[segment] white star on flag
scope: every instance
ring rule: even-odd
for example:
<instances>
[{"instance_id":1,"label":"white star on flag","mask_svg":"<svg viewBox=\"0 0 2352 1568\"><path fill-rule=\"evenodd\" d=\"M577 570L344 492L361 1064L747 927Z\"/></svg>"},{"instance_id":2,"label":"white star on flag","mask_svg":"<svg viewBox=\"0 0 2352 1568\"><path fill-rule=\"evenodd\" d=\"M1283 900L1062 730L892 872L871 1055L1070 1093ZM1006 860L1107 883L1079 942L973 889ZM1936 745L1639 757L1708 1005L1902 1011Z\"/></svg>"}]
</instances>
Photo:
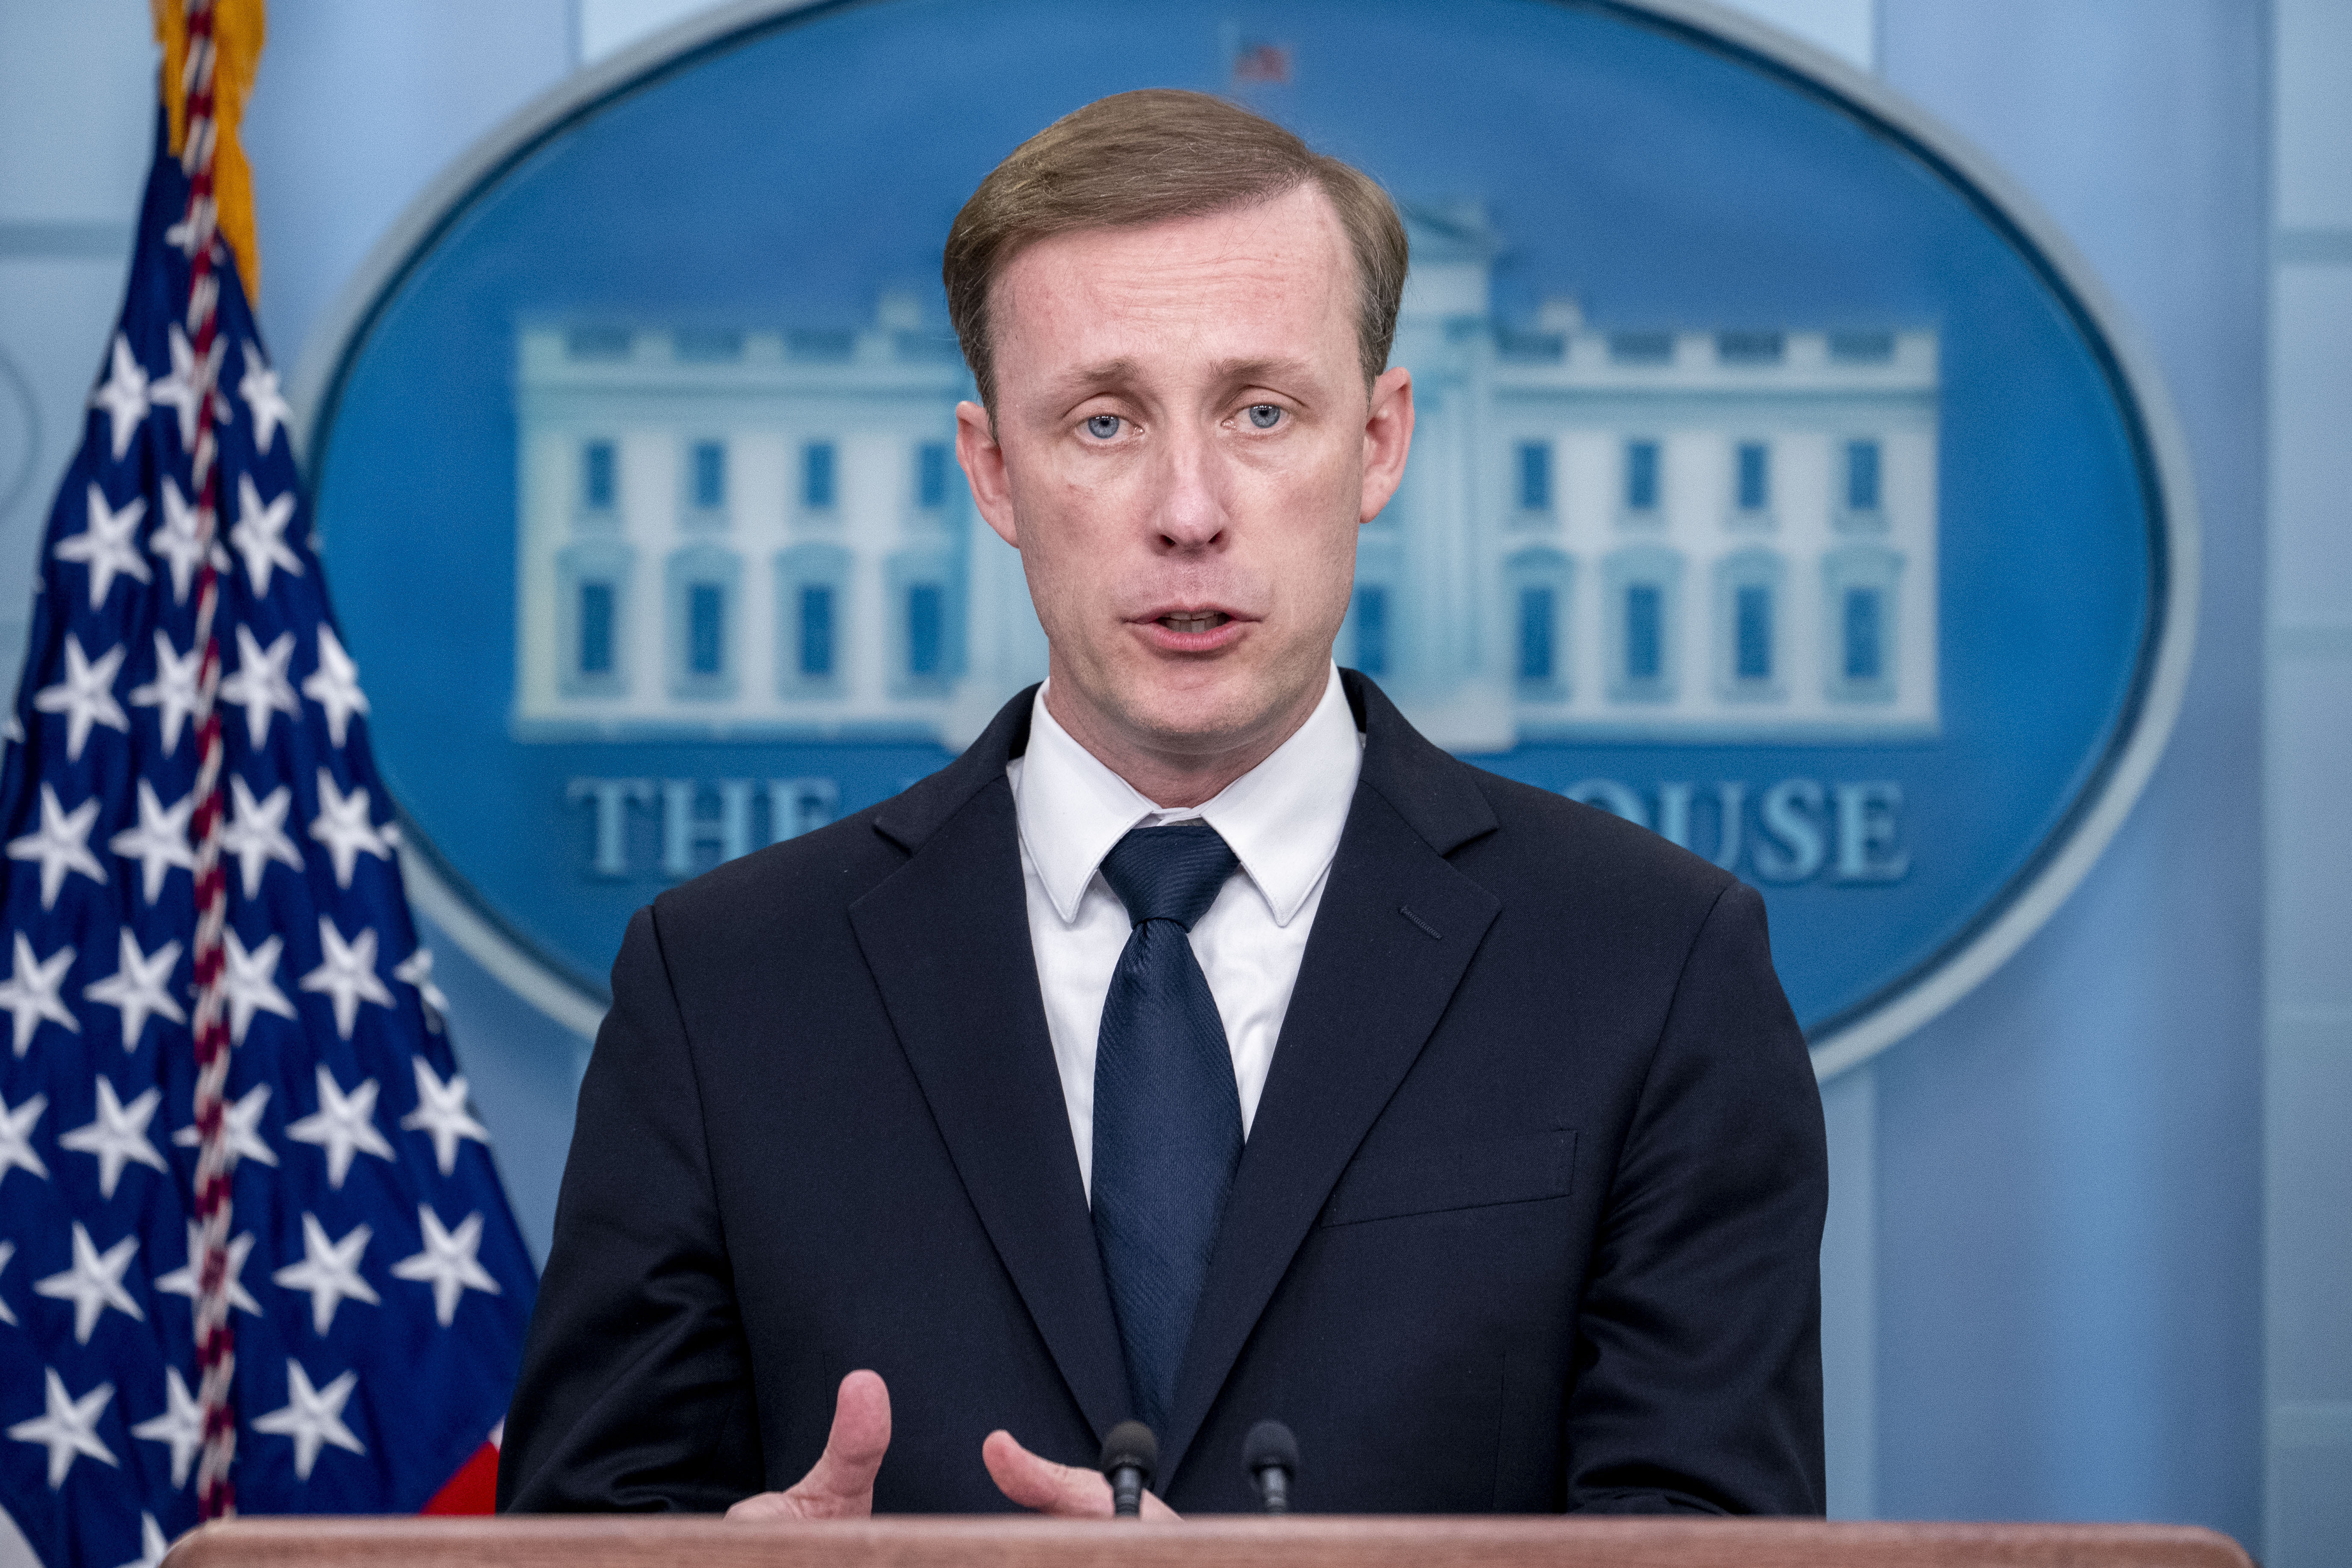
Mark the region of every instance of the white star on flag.
<instances>
[{"instance_id":1,"label":"white star on flag","mask_svg":"<svg viewBox=\"0 0 2352 1568\"><path fill-rule=\"evenodd\" d=\"M182 1267L154 1279L154 1289L195 1300L200 1281L203 1228L199 1221L186 1221L187 1246L186 1260ZM241 1271L257 1240L254 1233L247 1232L231 1238L226 1248L226 1283L227 1298L235 1308L258 1317L262 1309L241 1283Z\"/></svg>"},{"instance_id":2,"label":"white star on flag","mask_svg":"<svg viewBox=\"0 0 2352 1568\"><path fill-rule=\"evenodd\" d=\"M431 1136L440 1173L446 1177L453 1172L460 1140L469 1138L488 1145L490 1140L486 1129L467 1110L467 1079L461 1074L453 1074L446 1086L421 1054L412 1058L419 1094L416 1109L402 1118L399 1125L404 1130L425 1131Z\"/></svg>"},{"instance_id":3,"label":"white star on flag","mask_svg":"<svg viewBox=\"0 0 2352 1568\"><path fill-rule=\"evenodd\" d=\"M77 1342L87 1346L100 1313L110 1307L136 1321L145 1321L142 1309L122 1286L121 1278L137 1250L137 1237L127 1237L100 1255L80 1221L72 1226L72 1263L69 1269L37 1281L32 1289L44 1297L75 1303L75 1335Z\"/></svg>"},{"instance_id":4,"label":"white star on flag","mask_svg":"<svg viewBox=\"0 0 2352 1568\"><path fill-rule=\"evenodd\" d=\"M164 1443L170 1445L173 1483L175 1489L184 1486L192 1463L203 1442L202 1408L193 1397L176 1366L166 1366L166 1411L131 1428L132 1436L142 1440Z\"/></svg>"},{"instance_id":5,"label":"white star on flag","mask_svg":"<svg viewBox=\"0 0 2352 1568\"><path fill-rule=\"evenodd\" d=\"M299 1363L288 1359L289 1403L284 1408L256 1417L250 1424L257 1433L292 1436L296 1445L295 1467L298 1479L308 1480L321 1446L328 1443L358 1455L367 1451L341 1420L340 1414L357 1383L356 1372L346 1371L321 1390L314 1390Z\"/></svg>"},{"instance_id":6,"label":"white star on flag","mask_svg":"<svg viewBox=\"0 0 2352 1568\"><path fill-rule=\"evenodd\" d=\"M284 541L284 532L292 520L297 498L290 489L265 505L249 474L240 474L238 487L238 520L229 531L229 544L242 556L257 596L268 596L274 569L282 569L298 577L304 572L299 559Z\"/></svg>"},{"instance_id":7,"label":"white star on flag","mask_svg":"<svg viewBox=\"0 0 2352 1568\"><path fill-rule=\"evenodd\" d=\"M394 978L416 989L425 1011L427 1026L437 1032L441 1031L448 1000L432 979L434 962L431 951L420 945L410 956L394 970Z\"/></svg>"},{"instance_id":8,"label":"white star on flag","mask_svg":"<svg viewBox=\"0 0 2352 1568\"><path fill-rule=\"evenodd\" d=\"M280 711L299 717L300 706L286 674L295 647L292 632L281 633L266 650L260 647L248 626L240 623L236 627L239 655L237 670L223 679L219 693L224 703L245 708L250 744L257 752L264 746L274 714Z\"/></svg>"},{"instance_id":9,"label":"white star on flag","mask_svg":"<svg viewBox=\"0 0 2352 1568\"><path fill-rule=\"evenodd\" d=\"M275 1167L278 1160L260 1134L258 1125L271 1093L271 1085L258 1084L236 1100L225 1103L223 1112L228 1134L227 1168L233 1170L239 1159L251 1158L263 1164ZM201 1147L201 1129L192 1122L176 1130L172 1138L176 1146Z\"/></svg>"},{"instance_id":10,"label":"white star on flag","mask_svg":"<svg viewBox=\"0 0 2352 1568\"><path fill-rule=\"evenodd\" d=\"M79 1033L79 1021L60 999L59 991L76 952L71 946L62 947L46 961L37 961L29 940L21 930L14 932L14 968L7 981L0 983L0 1008L12 1016L14 1055L22 1058L42 1019L55 1022L73 1033Z\"/></svg>"},{"instance_id":11,"label":"white star on flag","mask_svg":"<svg viewBox=\"0 0 2352 1568\"><path fill-rule=\"evenodd\" d=\"M68 760L78 761L94 723L128 733L129 720L110 689L127 649L119 644L93 662L87 658L76 636L68 632L65 640L67 673L58 684L40 689L34 698L34 706L40 711L68 715Z\"/></svg>"},{"instance_id":12,"label":"white star on flag","mask_svg":"<svg viewBox=\"0 0 2352 1568\"><path fill-rule=\"evenodd\" d=\"M88 486L86 527L83 532L60 540L52 551L57 559L87 564L90 608L101 606L117 574L127 575L142 584L152 581L149 570L135 543L135 533L147 508L143 499L133 498L119 511L110 509L101 488L94 482Z\"/></svg>"},{"instance_id":13,"label":"white star on flag","mask_svg":"<svg viewBox=\"0 0 2352 1568\"><path fill-rule=\"evenodd\" d=\"M226 345L226 339L215 339L210 350L201 381L193 347L181 327L175 323L169 328L168 345L173 365L172 374L151 384L147 393L152 405L173 407L177 415L181 446L184 452L194 451L196 421L202 385L217 384L219 369ZM217 423L226 424L234 411L225 397L215 392L213 415Z\"/></svg>"},{"instance_id":14,"label":"white star on flag","mask_svg":"<svg viewBox=\"0 0 2352 1568\"><path fill-rule=\"evenodd\" d=\"M289 1125L288 1135L296 1141L314 1144L325 1151L331 1186L340 1190L356 1151L391 1161L396 1156L373 1121L379 1087L375 1079L365 1079L347 1097L340 1090L330 1069L322 1063L316 1067L320 1110Z\"/></svg>"},{"instance_id":15,"label":"white star on flag","mask_svg":"<svg viewBox=\"0 0 2352 1568\"><path fill-rule=\"evenodd\" d=\"M479 1265L477 1257L484 1223L480 1213L470 1214L454 1233L446 1230L430 1205L419 1205L425 1249L391 1266L394 1278L432 1284L438 1323L449 1327L464 1290L469 1289L493 1295L501 1294L499 1284Z\"/></svg>"},{"instance_id":16,"label":"white star on flag","mask_svg":"<svg viewBox=\"0 0 2352 1568\"><path fill-rule=\"evenodd\" d=\"M274 933L248 953L235 929L224 931L225 956L224 994L230 1008L232 1045L241 1046L255 1014L261 1010L289 1020L299 1017L296 1009L274 981L283 944L283 938Z\"/></svg>"},{"instance_id":17,"label":"white star on flag","mask_svg":"<svg viewBox=\"0 0 2352 1568\"><path fill-rule=\"evenodd\" d=\"M11 1169L23 1168L42 1180L48 1179L46 1165L31 1144L31 1129L47 1108L47 1096L37 1094L11 1108L4 1099L0 1099L0 1183L4 1183Z\"/></svg>"},{"instance_id":18,"label":"white star on flag","mask_svg":"<svg viewBox=\"0 0 2352 1568\"><path fill-rule=\"evenodd\" d=\"M372 1227L361 1223L339 1241L331 1242L314 1213L303 1214L304 1260L275 1270L272 1281L284 1288L310 1294L314 1331L321 1336L329 1332L341 1300L351 1299L373 1305L381 1304L378 1295L358 1272L358 1263L372 1236Z\"/></svg>"},{"instance_id":19,"label":"white star on flag","mask_svg":"<svg viewBox=\"0 0 2352 1568\"><path fill-rule=\"evenodd\" d=\"M46 1415L16 1423L7 1429L11 1439L47 1446L47 1480L53 1490L59 1489L76 1457L88 1456L113 1468L119 1462L94 1431L98 1419L115 1392L111 1384L100 1384L78 1401L69 1398L55 1368L46 1368Z\"/></svg>"},{"instance_id":20,"label":"white star on flag","mask_svg":"<svg viewBox=\"0 0 2352 1568\"><path fill-rule=\"evenodd\" d=\"M222 854L239 862L244 894L249 900L257 897L267 864L273 859L299 872L304 868L301 856L283 826L293 802L290 786L281 785L257 803L243 775L231 775L232 807L229 821L222 826Z\"/></svg>"},{"instance_id":21,"label":"white star on flag","mask_svg":"<svg viewBox=\"0 0 2352 1568\"><path fill-rule=\"evenodd\" d=\"M160 1568L170 1545L152 1513L142 1510L142 1555L129 1563L121 1564L119 1568Z\"/></svg>"},{"instance_id":22,"label":"white star on flag","mask_svg":"<svg viewBox=\"0 0 2352 1568\"><path fill-rule=\"evenodd\" d=\"M278 375L265 361L257 345L248 340L241 347L245 369L237 388L251 409L255 430L255 446L265 455L271 449L276 431L281 423L290 423L292 411L280 391Z\"/></svg>"},{"instance_id":23,"label":"white star on flag","mask_svg":"<svg viewBox=\"0 0 2352 1568\"><path fill-rule=\"evenodd\" d=\"M118 461L124 458L131 437L147 416L150 406L148 374L131 351L126 336L118 331L111 346L110 377L93 391L89 406L105 411L110 417L112 457Z\"/></svg>"},{"instance_id":24,"label":"white star on flag","mask_svg":"<svg viewBox=\"0 0 2352 1568\"><path fill-rule=\"evenodd\" d=\"M364 714L370 711L369 702L357 682L357 668L331 627L322 622L318 632L318 667L302 683L302 692L320 704L326 715L332 742L339 748L344 745L349 720L354 713Z\"/></svg>"},{"instance_id":25,"label":"white star on flag","mask_svg":"<svg viewBox=\"0 0 2352 1568\"><path fill-rule=\"evenodd\" d=\"M111 1200L125 1163L134 1162L168 1174L168 1166L145 1132L162 1096L160 1089L149 1088L126 1107L119 1101L111 1081L101 1074L96 1079L97 1101L94 1121L59 1135L58 1143L62 1149L92 1155L99 1160L101 1197Z\"/></svg>"},{"instance_id":26,"label":"white star on flag","mask_svg":"<svg viewBox=\"0 0 2352 1568\"><path fill-rule=\"evenodd\" d=\"M194 802L194 791L168 809L163 805L146 776L138 779L138 825L116 834L108 843L116 855L141 862L143 900L152 905L157 901L170 870L175 867L194 872L194 851L188 837L188 824Z\"/></svg>"},{"instance_id":27,"label":"white star on flag","mask_svg":"<svg viewBox=\"0 0 2352 1568\"><path fill-rule=\"evenodd\" d=\"M205 545L199 535L197 509L185 500L171 475L161 478L164 521L150 536L149 550L169 562L175 603L185 603L195 570L205 556ZM226 556L215 543L213 553L216 563L226 564Z\"/></svg>"},{"instance_id":28,"label":"white star on flag","mask_svg":"<svg viewBox=\"0 0 2352 1568\"><path fill-rule=\"evenodd\" d=\"M329 849L339 888L349 889L358 855L364 853L389 860L392 851L370 818L370 791L358 787L346 796L336 785L331 772L323 767L319 770L320 810L309 827L310 836Z\"/></svg>"},{"instance_id":29,"label":"white star on flag","mask_svg":"<svg viewBox=\"0 0 2352 1568\"><path fill-rule=\"evenodd\" d=\"M105 869L88 848L87 840L101 805L94 795L68 815L62 809L52 786L44 781L41 792L41 822L37 832L11 840L6 848L9 858L40 861L43 910L52 908L68 872L77 872L102 885L108 880Z\"/></svg>"},{"instance_id":30,"label":"white star on flag","mask_svg":"<svg viewBox=\"0 0 2352 1568\"><path fill-rule=\"evenodd\" d=\"M119 968L115 973L86 985L83 994L88 1000L117 1008L121 1014L122 1044L126 1052L136 1051L145 1022L152 1016L161 1016L178 1025L186 1023L185 1014L169 991L170 978L181 954L181 943L170 940L152 956L142 952L129 927L119 930Z\"/></svg>"},{"instance_id":31,"label":"white star on flag","mask_svg":"<svg viewBox=\"0 0 2352 1568\"><path fill-rule=\"evenodd\" d=\"M166 756L173 754L184 721L194 714L199 703L198 686L201 648L193 648L184 657L176 654L166 633L158 628L154 633L157 661L154 679L133 689L130 701L136 706L159 708L158 720Z\"/></svg>"},{"instance_id":32,"label":"white star on flag","mask_svg":"<svg viewBox=\"0 0 2352 1568\"><path fill-rule=\"evenodd\" d=\"M320 915L319 925L324 957L320 966L299 978L299 988L307 993L328 994L331 999L339 1037L350 1040L362 1000L390 1008L396 1004L376 972L377 934L373 928L363 929L356 938L346 943L331 917Z\"/></svg>"},{"instance_id":33,"label":"white star on flag","mask_svg":"<svg viewBox=\"0 0 2352 1568\"><path fill-rule=\"evenodd\" d=\"M14 1242L0 1241L0 1271L4 1273L16 1250ZM18 1320L4 1300L0 1300L0 1323L15 1326L18 1324ZM0 1175L5 1175L5 1169L0 1169Z\"/></svg>"}]
</instances>

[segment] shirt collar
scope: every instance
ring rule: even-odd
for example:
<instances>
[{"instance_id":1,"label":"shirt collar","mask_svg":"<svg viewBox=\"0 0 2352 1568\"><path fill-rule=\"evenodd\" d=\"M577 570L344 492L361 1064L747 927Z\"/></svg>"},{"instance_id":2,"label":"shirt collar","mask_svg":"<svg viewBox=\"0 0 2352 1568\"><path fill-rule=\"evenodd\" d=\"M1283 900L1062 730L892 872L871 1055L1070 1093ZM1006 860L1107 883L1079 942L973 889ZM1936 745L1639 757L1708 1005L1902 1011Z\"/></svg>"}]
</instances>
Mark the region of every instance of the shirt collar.
<instances>
[{"instance_id":1,"label":"shirt collar","mask_svg":"<svg viewBox=\"0 0 2352 1568\"><path fill-rule=\"evenodd\" d=\"M1361 743L1334 666L1322 698L1304 724L1266 759L1197 809L1160 808L1082 746L1053 718L1042 687L1034 701L1028 750L1011 771L1022 841L1056 912L1066 923L1075 921L1083 894L1103 859L1127 832L1142 824L1203 818L1224 838L1265 900L1277 926L1288 925L1335 856L1360 772Z\"/></svg>"}]
</instances>

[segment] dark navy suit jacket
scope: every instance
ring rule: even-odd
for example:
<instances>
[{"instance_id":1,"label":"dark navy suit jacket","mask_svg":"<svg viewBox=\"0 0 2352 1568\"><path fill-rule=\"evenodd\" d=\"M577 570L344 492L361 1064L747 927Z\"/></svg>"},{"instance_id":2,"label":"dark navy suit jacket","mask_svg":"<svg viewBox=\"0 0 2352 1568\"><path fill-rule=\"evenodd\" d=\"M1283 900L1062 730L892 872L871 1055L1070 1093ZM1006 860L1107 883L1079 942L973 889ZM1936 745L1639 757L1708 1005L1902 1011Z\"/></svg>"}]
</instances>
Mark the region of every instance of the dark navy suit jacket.
<instances>
[{"instance_id":1,"label":"dark navy suit jacket","mask_svg":"<svg viewBox=\"0 0 2352 1568\"><path fill-rule=\"evenodd\" d=\"M1458 763L1422 739L1371 683L1349 671L1345 688L1367 736L1360 779L1231 1194L1161 1445L1160 1492L1180 1510L1251 1510L1243 1435L1271 1416L1298 1436L1300 1506L1320 1511L1821 1511L1823 1502L1817 1257L1827 1189L1822 1112L1804 1044L1771 967L1761 900L1735 879L1632 824ZM630 925L590 1068L499 1472L500 1504L512 1510L715 1510L799 1479L822 1451L840 1377L870 1367L888 1381L895 1436L876 1485L877 1510L979 1511L1008 1508L981 1464L982 1438L998 1426L1047 1457L1086 1465L1129 1407L1121 1352L1076 1164L1031 952L1007 761L1026 743L1026 693L955 763L875 809L734 861L661 896Z\"/></svg>"}]
</instances>

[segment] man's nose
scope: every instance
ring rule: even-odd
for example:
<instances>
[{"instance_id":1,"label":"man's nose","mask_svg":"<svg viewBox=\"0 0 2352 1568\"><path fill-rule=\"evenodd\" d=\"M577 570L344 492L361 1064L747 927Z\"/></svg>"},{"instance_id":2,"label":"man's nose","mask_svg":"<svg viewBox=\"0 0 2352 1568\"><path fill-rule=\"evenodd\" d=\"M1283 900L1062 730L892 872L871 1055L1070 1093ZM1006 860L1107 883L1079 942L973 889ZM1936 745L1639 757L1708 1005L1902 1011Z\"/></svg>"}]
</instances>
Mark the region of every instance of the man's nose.
<instances>
[{"instance_id":1,"label":"man's nose","mask_svg":"<svg viewBox=\"0 0 2352 1568\"><path fill-rule=\"evenodd\" d=\"M1190 429L1163 443L1151 520L1160 549L1176 553L1214 549L1224 542L1231 523L1224 480L1213 437L1207 432Z\"/></svg>"}]
</instances>

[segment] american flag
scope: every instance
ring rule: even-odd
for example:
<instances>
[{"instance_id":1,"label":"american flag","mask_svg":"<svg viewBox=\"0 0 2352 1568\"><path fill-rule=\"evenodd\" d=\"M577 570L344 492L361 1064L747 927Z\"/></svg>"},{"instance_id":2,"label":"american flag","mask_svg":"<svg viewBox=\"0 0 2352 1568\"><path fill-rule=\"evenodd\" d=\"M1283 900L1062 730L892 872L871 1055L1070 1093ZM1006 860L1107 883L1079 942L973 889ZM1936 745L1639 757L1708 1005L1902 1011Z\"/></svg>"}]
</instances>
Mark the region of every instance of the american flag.
<instances>
[{"instance_id":1,"label":"american flag","mask_svg":"<svg viewBox=\"0 0 2352 1568\"><path fill-rule=\"evenodd\" d=\"M440 997L404 899L394 816L370 756L366 696L333 620L299 484L287 404L211 209L202 27L192 56L188 168L159 135L123 307L43 542L30 646L0 768L0 1505L52 1568L150 1563L203 1513L413 1511L425 1506L491 1435L507 1405L536 1282L439 1015ZM208 1057L226 1061L226 1081L200 1082Z\"/></svg>"},{"instance_id":2,"label":"american flag","mask_svg":"<svg viewBox=\"0 0 2352 1568\"><path fill-rule=\"evenodd\" d=\"M1237 85L1283 85L1292 81L1293 58L1290 46L1260 40L1244 39L1238 42L1232 49L1230 62L1232 81Z\"/></svg>"}]
</instances>

